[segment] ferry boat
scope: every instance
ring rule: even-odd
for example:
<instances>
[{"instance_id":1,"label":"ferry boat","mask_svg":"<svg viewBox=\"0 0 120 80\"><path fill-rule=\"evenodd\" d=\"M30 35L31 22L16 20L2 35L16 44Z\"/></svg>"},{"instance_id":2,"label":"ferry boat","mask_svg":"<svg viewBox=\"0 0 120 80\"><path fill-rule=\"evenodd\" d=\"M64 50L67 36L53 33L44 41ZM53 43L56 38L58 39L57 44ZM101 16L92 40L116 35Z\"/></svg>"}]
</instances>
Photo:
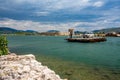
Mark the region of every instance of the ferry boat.
<instances>
[{"instance_id":1,"label":"ferry boat","mask_svg":"<svg viewBox=\"0 0 120 80\"><path fill-rule=\"evenodd\" d=\"M104 37L94 37L96 36L92 33L86 33L81 35L80 37L76 36L73 37L73 29L69 29L70 36L69 34L70 37L66 39L68 42L77 42L88 43L92 42L90 43L95 42L101 42L106 41L108 40Z\"/></svg>"},{"instance_id":2,"label":"ferry boat","mask_svg":"<svg viewBox=\"0 0 120 80\"><path fill-rule=\"evenodd\" d=\"M69 42L80 42L84 43L95 42L102 42L108 40L104 37L96 37L92 38L67 38L66 40Z\"/></svg>"}]
</instances>

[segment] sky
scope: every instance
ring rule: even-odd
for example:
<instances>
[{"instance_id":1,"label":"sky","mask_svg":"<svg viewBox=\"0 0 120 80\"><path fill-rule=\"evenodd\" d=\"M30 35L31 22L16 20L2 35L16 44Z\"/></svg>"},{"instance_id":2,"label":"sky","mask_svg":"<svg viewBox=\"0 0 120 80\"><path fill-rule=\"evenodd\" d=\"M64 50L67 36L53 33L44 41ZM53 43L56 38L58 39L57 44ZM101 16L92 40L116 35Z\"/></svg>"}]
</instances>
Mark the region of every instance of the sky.
<instances>
[{"instance_id":1,"label":"sky","mask_svg":"<svg viewBox=\"0 0 120 80\"><path fill-rule=\"evenodd\" d=\"M0 27L8 27L17 29L22 30L33 30L41 32L44 32L50 30L57 30L65 32L68 31L69 28L72 28L76 30L77 31L89 31L101 29L108 28L120 27L120 0L0 0Z\"/></svg>"}]
</instances>

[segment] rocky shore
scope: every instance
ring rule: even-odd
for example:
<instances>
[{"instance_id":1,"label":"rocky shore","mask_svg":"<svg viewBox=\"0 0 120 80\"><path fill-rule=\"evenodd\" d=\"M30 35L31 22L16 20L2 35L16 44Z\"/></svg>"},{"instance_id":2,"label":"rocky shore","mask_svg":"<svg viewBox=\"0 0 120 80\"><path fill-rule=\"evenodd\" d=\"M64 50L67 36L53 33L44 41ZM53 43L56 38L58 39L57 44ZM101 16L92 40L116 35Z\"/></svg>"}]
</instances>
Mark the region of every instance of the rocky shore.
<instances>
[{"instance_id":1,"label":"rocky shore","mask_svg":"<svg viewBox=\"0 0 120 80\"><path fill-rule=\"evenodd\" d=\"M47 66L43 66L40 62L36 61L35 56L31 54L27 55L23 55L9 54L10 55L6 55L0 56L0 80L64 80L60 78L58 74L57 76L54 71L50 70Z\"/></svg>"}]
</instances>

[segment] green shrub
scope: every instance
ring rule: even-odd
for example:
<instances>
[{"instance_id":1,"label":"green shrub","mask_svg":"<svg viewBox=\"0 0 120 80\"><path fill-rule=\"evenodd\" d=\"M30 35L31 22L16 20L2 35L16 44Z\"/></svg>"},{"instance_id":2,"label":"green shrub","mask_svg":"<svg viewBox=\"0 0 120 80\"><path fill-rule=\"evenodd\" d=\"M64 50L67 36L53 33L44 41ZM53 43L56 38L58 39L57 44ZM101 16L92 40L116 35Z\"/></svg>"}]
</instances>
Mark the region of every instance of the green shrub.
<instances>
[{"instance_id":1,"label":"green shrub","mask_svg":"<svg viewBox=\"0 0 120 80\"><path fill-rule=\"evenodd\" d=\"M0 36L0 55L7 55L9 51L8 48L8 42L5 36Z\"/></svg>"}]
</instances>

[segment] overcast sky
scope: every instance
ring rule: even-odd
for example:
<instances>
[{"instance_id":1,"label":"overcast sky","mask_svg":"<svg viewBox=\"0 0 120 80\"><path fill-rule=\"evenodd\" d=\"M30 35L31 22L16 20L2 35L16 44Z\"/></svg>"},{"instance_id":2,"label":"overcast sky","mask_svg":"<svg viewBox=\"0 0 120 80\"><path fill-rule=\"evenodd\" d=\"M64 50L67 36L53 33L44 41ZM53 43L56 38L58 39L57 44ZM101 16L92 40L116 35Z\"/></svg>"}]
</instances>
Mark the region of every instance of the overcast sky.
<instances>
[{"instance_id":1,"label":"overcast sky","mask_svg":"<svg viewBox=\"0 0 120 80\"><path fill-rule=\"evenodd\" d=\"M66 31L70 28L74 28L75 30L84 31L89 31L99 29L116 27L120 27L120 0L0 0L0 27L9 27L22 30L35 30L41 32L49 30L55 30Z\"/></svg>"}]
</instances>

